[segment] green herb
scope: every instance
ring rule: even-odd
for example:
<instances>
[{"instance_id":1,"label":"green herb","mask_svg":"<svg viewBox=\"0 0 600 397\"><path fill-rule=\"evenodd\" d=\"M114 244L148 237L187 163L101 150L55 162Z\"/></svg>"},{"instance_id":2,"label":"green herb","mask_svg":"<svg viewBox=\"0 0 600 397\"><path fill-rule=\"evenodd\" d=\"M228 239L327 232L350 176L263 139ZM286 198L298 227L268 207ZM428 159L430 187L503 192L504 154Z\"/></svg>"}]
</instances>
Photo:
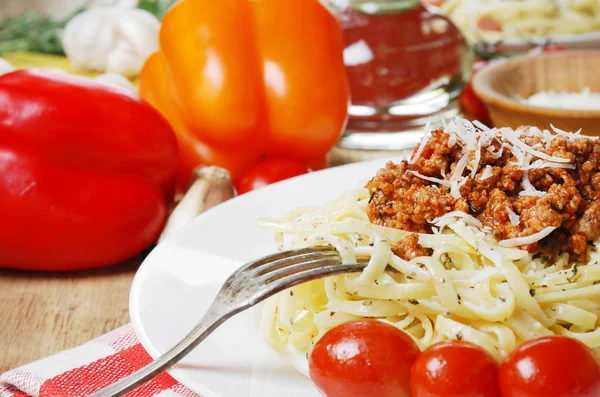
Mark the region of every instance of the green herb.
<instances>
[{"instance_id":1,"label":"green herb","mask_svg":"<svg viewBox=\"0 0 600 397\"><path fill-rule=\"evenodd\" d=\"M140 0L139 3L138 8L145 10L156 16L160 20L168 10L177 0Z\"/></svg>"},{"instance_id":2,"label":"green herb","mask_svg":"<svg viewBox=\"0 0 600 397\"><path fill-rule=\"evenodd\" d=\"M572 275L566 279L570 283L576 281L576 280L578 277L578 266L579 265L575 264L572 270Z\"/></svg>"},{"instance_id":3,"label":"green herb","mask_svg":"<svg viewBox=\"0 0 600 397\"><path fill-rule=\"evenodd\" d=\"M0 22L0 54L19 51L26 51L60 55L64 55L64 52L59 34L66 24L77 13L63 20L55 20L43 14L34 12L15 17L10 18Z\"/></svg>"},{"instance_id":4,"label":"green herb","mask_svg":"<svg viewBox=\"0 0 600 397\"><path fill-rule=\"evenodd\" d=\"M467 202L469 209L472 213L476 213L478 212L474 205L471 202L467 201Z\"/></svg>"},{"instance_id":5,"label":"green herb","mask_svg":"<svg viewBox=\"0 0 600 397\"><path fill-rule=\"evenodd\" d=\"M550 201L547 201L547 202L553 211L554 210L556 212L560 212L561 210L556 204Z\"/></svg>"},{"instance_id":6,"label":"green herb","mask_svg":"<svg viewBox=\"0 0 600 397\"><path fill-rule=\"evenodd\" d=\"M443 253L440 258L445 269L448 270L449 270L454 267L454 265L452 259L448 253Z\"/></svg>"}]
</instances>

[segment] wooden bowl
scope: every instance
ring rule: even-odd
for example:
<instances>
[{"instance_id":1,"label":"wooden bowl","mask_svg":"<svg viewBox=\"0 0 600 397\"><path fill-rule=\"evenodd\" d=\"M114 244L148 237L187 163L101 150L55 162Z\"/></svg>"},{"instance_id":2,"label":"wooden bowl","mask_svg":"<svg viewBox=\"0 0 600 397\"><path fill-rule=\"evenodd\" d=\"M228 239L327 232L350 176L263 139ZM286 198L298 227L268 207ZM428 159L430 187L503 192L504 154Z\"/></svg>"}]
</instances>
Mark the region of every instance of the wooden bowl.
<instances>
[{"instance_id":1,"label":"wooden bowl","mask_svg":"<svg viewBox=\"0 0 600 397\"><path fill-rule=\"evenodd\" d=\"M600 135L600 110L583 110L559 109L538 107L522 102L518 98L527 98L540 91L557 91L580 92L587 87L593 92L600 93L600 51L590 50L568 51L523 56L498 62L489 66L477 73L473 80L473 88L476 93L487 105L494 126L516 128L526 125L535 126L547 130L551 125L573 133L581 128L584 135Z\"/></svg>"}]
</instances>

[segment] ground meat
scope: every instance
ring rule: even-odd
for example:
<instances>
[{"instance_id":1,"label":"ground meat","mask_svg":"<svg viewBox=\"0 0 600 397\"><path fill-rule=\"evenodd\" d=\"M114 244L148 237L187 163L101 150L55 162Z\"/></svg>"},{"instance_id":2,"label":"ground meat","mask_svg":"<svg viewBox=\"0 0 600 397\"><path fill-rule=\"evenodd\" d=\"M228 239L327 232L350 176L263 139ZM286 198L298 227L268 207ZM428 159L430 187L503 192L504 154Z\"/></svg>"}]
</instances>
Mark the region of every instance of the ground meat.
<instances>
[{"instance_id":1,"label":"ground meat","mask_svg":"<svg viewBox=\"0 0 600 397\"><path fill-rule=\"evenodd\" d=\"M485 210L479 216L482 223L491 227L496 239L501 240L514 237L515 232L515 227L510 222L509 211L513 210L513 206L509 198L504 191L496 188L491 192L489 201L485 204Z\"/></svg>"},{"instance_id":2,"label":"ground meat","mask_svg":"<svg viewBox=\"0 0 600 397\"><path fill-rule=\"evenodd\" d=\"M380 225L415 232L425 233L431 231L427 221L433 219L446 213L453 208L455 200L440 190L437 186L433 186L426 181L407 172L407 163L403 162L397 165L391 163L385 168L380 171L377 177L377 189L373 189L368 211L371 222Z\"/></svg>"},{"instance_id":3,"label":"ground meat","mask_svg":"<svg viewBox=\"0 0 600 397\"><path fill-rule=\"evenodd\" d=\"M406 260L410 260L417 257L424 256L429 256L432 254L432 250L424 247L419 244L419 236L416 234L410 234L396 243L392 248L392 252L401 258Z\"/></svg>"},{"instance_id":4,"label":"ground meat","mask_svg":"<svg viewBox=\"0 0 600 397\"><path fill-rule=\"evenodd\" d=\"M574 257L576 257L579 261L583 261L582 256L586 253L587 243L585 236L578 234L574 234L568 237L568 249L570 249Z\"/></svg>"},{"instance_id":5,"label":"ground meat","mask_svg":"<svg viewBox=\"0 0 600 397\"><path fill-rule=\"evenodd\" d=\"M582 215L575 223L573 229L575 233L585 237L586 241L592 241L598 238L598 236L600 233L600 202L594 202L586 209Z\"/></svg>"},{"instance_id":6,"label":"ground meat","mask_svg":"<svg viewBox=\"0 0 600 397\"><path fill-rule=\"evenodd\" d=\"M536 151L569 160L569 168L547 167L522 170L523 154L518 159L503 137L479 145L479 163L473 173L469 167L472 162L477 163L475 150L469 149L459 142L450 143L450 135L442 130L433 131L420 154L412 163L405 161L398 164L388 163L367 185L371 195L367 211L371 223L419 233L430 233L432 220L451 211L464 211L478 218L500 240L526 236L539 232L550 226L558 228L548 239L556 238L563 249L581 260L585 254L587 243L600 237L600 141L582 137L574 138L555 136L550 139L539 134L524 134L520 139ZM453 196L448 182L431 182L418 175L445 181L449 181L463 153L468 153L469 165L461 176L460 197ZM394 252L401 257L410 258L422 253L415 238L409 236L394 247ZM523 179L526 171L532 186L542 193L542 197L526 193ZM538 250L538 243L521 247L533 251ZM531 161L548 161L529 154ZM512 224L517 214L518 224Z\"/></svg>"}]
</instances>

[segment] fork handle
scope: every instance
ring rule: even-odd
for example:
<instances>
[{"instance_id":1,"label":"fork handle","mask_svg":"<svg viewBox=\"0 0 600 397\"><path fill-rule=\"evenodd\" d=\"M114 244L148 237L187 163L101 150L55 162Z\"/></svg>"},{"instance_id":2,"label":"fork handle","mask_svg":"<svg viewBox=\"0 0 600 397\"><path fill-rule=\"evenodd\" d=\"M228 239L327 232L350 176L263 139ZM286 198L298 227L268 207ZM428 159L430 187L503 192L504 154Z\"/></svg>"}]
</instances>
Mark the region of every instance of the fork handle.
<instances>
[{"instance_id":1,"label":"fork handle","mask_svg":"<svg viewBox=\"0 0 600 397\"><path fill-rule=\"evenodd\" d=\"M121 396L153 378L179 361L196 347L201 342L224 322L235 314L236 311L225 312L213 304L204 315L199 323L175 346L158 358L137 371L126 377L88 396L89 397L108 397Z\"/></svg>"}]
</instances>

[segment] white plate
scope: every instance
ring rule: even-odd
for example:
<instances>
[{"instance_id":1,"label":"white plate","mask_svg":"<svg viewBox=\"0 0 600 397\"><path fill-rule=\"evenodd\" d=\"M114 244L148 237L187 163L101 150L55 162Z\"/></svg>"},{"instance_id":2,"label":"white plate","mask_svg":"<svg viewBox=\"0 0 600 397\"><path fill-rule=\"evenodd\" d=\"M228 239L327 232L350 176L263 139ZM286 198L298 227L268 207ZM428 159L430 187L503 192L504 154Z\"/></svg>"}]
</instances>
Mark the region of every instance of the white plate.
<instances>
[{"instance_id":1,"label":"white plate","mask_svg":"<svg viewBox=\"0 0 600 397\"><path fill-rule=\"evenodd\" d=\"M155 248L143 263L135 276L130 297L130 312L135 331L145 349L155 358L166 351L185 335L201 317L211 303L221 284L234 269L247 261L272 253L276 250L271 232L259 229L257 225L258 218L262 216L277 217L299 206L324 204L343 193L367 182L386 161L376 160L338 167L281 182L231 200L204 213L169 239ZM296 372L272 349L262 341L256 330L261 308L254 308L231 319L217 330L170 372L173 377L204 397L319 397L320 395L309 379Z\"/></svg>"}]
</instances>

